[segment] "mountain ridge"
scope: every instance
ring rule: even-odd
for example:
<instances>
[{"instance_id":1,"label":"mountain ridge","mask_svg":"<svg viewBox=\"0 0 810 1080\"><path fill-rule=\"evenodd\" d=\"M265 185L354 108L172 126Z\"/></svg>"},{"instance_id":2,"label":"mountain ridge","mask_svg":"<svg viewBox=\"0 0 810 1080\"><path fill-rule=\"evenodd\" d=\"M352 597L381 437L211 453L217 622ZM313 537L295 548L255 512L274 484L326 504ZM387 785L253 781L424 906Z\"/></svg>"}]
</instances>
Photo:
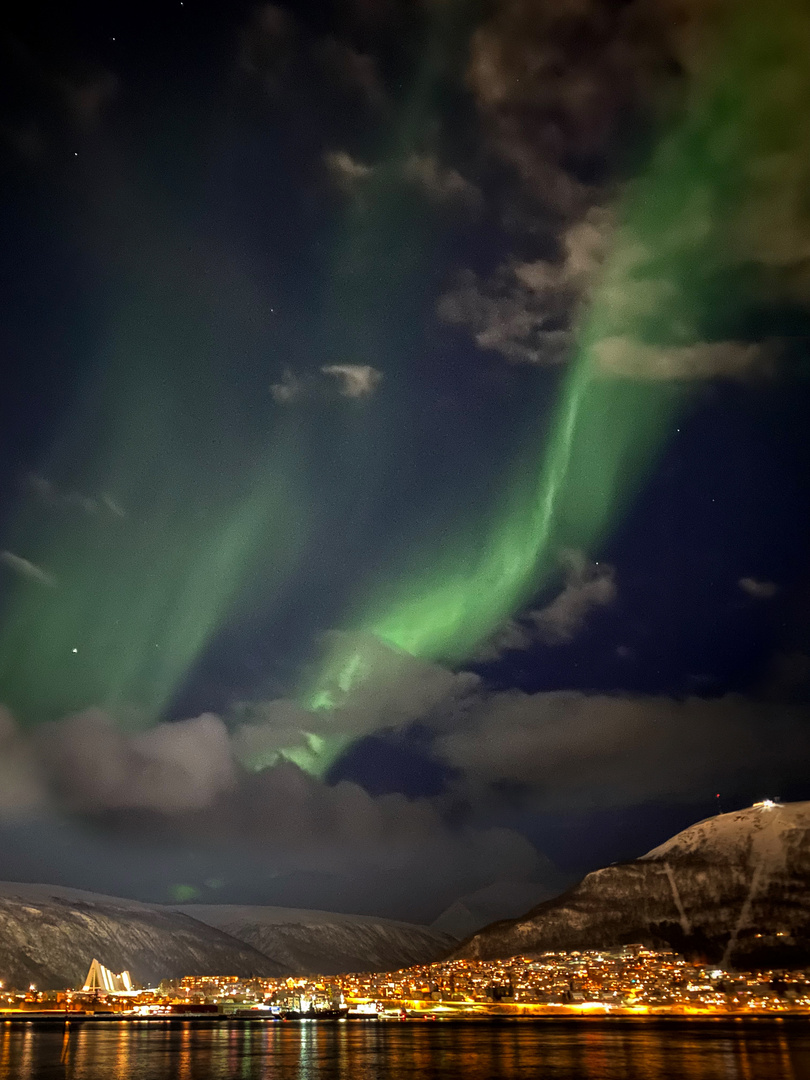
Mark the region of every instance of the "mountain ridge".
<instances>
[{"instance_id":1,"label":"mountain ridge","mask_svg":"<svg viewBox=\"0 0 810 1080\"><path fill-rule=\"evenodd\" d=\"M368 916L267 906L190 904L179 906L178 910L219 929L263 952L267 951L298 974L338 974L351 971L387 971L433 961L446 954L456 943L458 939L427 926Z\"/></svg>"},{"instance_id":2,"label":"mountain ridge","mask_svg":"<svg viewBox=\"0 0 810 1080\"><path fill-rule=\"evenodd\" d=\"M224 969L244 977L286 975L289 970L274 959L212 927L166 907L69 888L39 884L0 882L0 976L6 984L24 988L33 982L40 990L81 986L93 958L115 971L129 970L137 982L151 986L163 978L210 974Z\"/></svg>"},{"instance_id":3,"label":"mountain ridge","mask_svg":"<svg viewBox=\"0 0 810 1080\"><path fill-rule=\"evenodd\" d=\"M767 800L748 808L700 821L636 859L595 870L559 896L542 903L517 919L501 920L468 937L451 956L492 959L510 955L595 948L611 948L635 942L676 951L725 966L797 966L810 961L810 802L781 805Z\"/></svg>"},{"instance_id":4,"label":"mountain ridge","mask_svg":"<svg viewBox=\"0 0 810 1080\"><path fill-rule=\"evenodd\" d=\"M457 939L422 926L378 918L298 909L236 905L179 905L155 904L62 886L0 881L0 978L8 985L54 989L80 986L94 957L114 971L129 970L137 982L151 986L163 979L194 975L231 974L247 978L393 969L436 959L456 944Z\"/></svg>"}]
</instances>

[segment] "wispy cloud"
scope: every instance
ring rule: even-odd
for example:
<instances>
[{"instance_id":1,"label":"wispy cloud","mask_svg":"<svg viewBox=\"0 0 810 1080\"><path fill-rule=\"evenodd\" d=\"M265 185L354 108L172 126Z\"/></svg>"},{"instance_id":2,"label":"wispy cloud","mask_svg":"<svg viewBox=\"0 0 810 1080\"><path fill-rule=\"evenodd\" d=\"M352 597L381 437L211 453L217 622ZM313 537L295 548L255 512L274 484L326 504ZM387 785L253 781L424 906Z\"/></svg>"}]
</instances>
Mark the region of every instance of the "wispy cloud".
<instances>
[{"instance_id":1,"label":"wispy cloud","mask_svg":"<svg viewBox=\"0 0 810 1080\"><path fill-rule=\"evenodd\" d=\"M346 150L328 151L324 156L324 162L329 173L334 182L345 194L350 195L355 193L359 185L370 177L374 171L372 167L355 159Z\"/></svg>"},{"instance_id":2,"label":"wispy cloud","mask_svg":"<svg viewBox=\"0 0 810 1080\"><path fill-rule=\"evenodd\" d=\"M0 554L0 562L14 572L42 585L53 588L57 586L57 580L49 573L30 561L7 550L2 550Z\"/></svg>"},{"instance_id":3,"label":"wispy cloud","mask_svg":"<svg viewBox=\"0 0 810 1080\"><path fill-rule=\"evenodd\" d=\"M579 552L567 552L563 557L567 578L565 587L551 603L527 616L536 629L537 637L546 644L561 644L570 642L582 630L588 616L593 609L611 604L616 596L615 572L613 567L604 563L591 563Z\"/></svg>"},{"instance_id":4,"label":"wispy cloud","mask_svg":"<svg viewBox=\"0 0 810 1080\"><path fill-rule=\"evenodd\" d=\"M304 394L304 385L294 374L290 368L286 368L279 381L271 384L270 391L273 398L278 404L284 405L293 403Z\"/></svg>"},{"instance_id":5,"label":"wispy cloud","mask_svg":"<svg viewBox=\"0 0 810 1080\"><path fill-rule=\"evenodd\" d=\"M340 396L356 399L366 398L372 395L382 380L382 374L370 365L328 365L321 368L322 373L338 380Z\"/></svg>"},{"instance_id":6,"label":"wispy cloud","mask_svg":"<svg viewBox=\"0 0 810 1080\"><path fill-rule=\"evenodd\" d=\"M504 264L488 279L482 280L471 271L464 272L455 288L439 299L438 314L446 322L470 327L478 347L498 353L513 362L553 366L567 359L572 343L571 325L579 306L587 300L602 267L613 228L612 216L603 208L592 208L585 217L568 228L560 239L560 258Z\"/></svg>"},{"instance_id":7,"label":"wispy cloud","mask_svg":"<svg viewBox=\"0 0 810 1080\"><path fill-rule=\"evenodd\" d=\"M566 576L565 586L552 601L544 607L507 622L479 653L478 660L495 660L506 652L526 649L536 643L553 646L567 644L575 639L585 626L593 609L610 605L617 595L614 567L606 563L589 562L581 552L567 551L561 557Z\"/></svg>"},{"instance_id":8,"label":"wispy cloud","mask_svg":"<svg viewBox=\"0 0 810 1080\"><path fill-rule=\"evenodd\" d=\"M448 763L462 771L468 783L486 788L506 782L521 786L536 804L570 806L624 805L665 798L692 798L720 784L751 783L774 767L797 778L808 750L808 737L803 710L785 707L775 711L772 703L756 703L734 694L710 699L695 697L680 700L665 696L593 695L573 691L531 694L509 691L482 698L478 707L468 709L464 721L440 737L441 748Z\"/></svg>"},{"instance_id":9,"label":"wispy cloud","mask_svg":"<svg viewBox=\"0 0 810 1080\"><path fill-rule=\"evenodd\" d=\"M766 580L759 580L752 577L743 577L738 580L738 585L740 589L750 596L757 599L771 599L778 591L778 587L774 582Z\"/></svg>"},{"instance_id":10,"label":"wispy cloud","mask_svg":"<svg viewBox=\"0 0 810 1080\"><path fill-rule=\"evenodd\" d=\"M107 493L101 493L98 497L86 495L76 490L61 488L40 474L30 473L25 479L25 486L29 492L45 505L53 507L75 509L90 515L106 512L120 519L127 518L127 513L117 500Z\"/></svg>"},{"instance_id":11,"label":"wispy cloud","mask_svg":"<svg viewBox=\"0 0 810 1080\"><path fill-rule=\"evenodd\" d=\"M650 345L623 337L610 337L597 342L593 351L597 366L604 374L642 380L674 381L724 378L739 379L770 374L775 370L776 348L774 344L751 343L735 341L709 341L680 346L660 346Z\"/></svg>"},{"instance_id":12,"label":"wispy cloud","mask_svg":"<svg viewBox=\"0 0 810 1080\"><path fill-rule=\"evenodd\" d=\"M336 394L340 397L355 400L370 398L375 392L382 380L382 373L369 365L335 364L322 366L318 372L300 376L289 368L285 369L280 380L270 385L270 392L278 405L291 405L308 400L325 399Z\"/></svg>"},{"instance_id":13,"label":"wispy cloud","mask_svg":"<svg viewBox=\"0 0 810 1080\"><path fill-rule=\"evenodd\" d=\"M403 176L426 195L431 201L444 205L456 204L464 207L473 214L479 213L483 205L483 197L479 188L454 168L441 164L433 154L412 154L405 163L403 169Z\"/></svg>"}]
</instances>

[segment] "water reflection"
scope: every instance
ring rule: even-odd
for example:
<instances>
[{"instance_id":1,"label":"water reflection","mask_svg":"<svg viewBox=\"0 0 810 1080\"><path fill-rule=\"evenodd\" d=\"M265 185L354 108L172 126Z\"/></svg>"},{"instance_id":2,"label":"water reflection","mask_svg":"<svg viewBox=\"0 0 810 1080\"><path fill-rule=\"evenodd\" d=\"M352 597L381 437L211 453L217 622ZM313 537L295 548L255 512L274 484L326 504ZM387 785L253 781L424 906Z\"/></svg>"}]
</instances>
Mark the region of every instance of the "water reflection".
<instances>
[{"instance_id":1,"label":"water reflection","mask_svg":"<svg viewBox=\"0 0 810 1080\"><path fill-rule=\"evenodd\" d=\"M277 1080L377 1080L380 1076L393 1080L605 1080L810 1080L810 1023L799 1020L668 1022L641 1020L520 1023L466 1023L412 1022L385 1024L196 1024L190 1021L163 1028L142 1023L77 1024L49 1027L0 1023L0 1077L4 1080L254 1080Z\"/></svg>"}]
</instances>

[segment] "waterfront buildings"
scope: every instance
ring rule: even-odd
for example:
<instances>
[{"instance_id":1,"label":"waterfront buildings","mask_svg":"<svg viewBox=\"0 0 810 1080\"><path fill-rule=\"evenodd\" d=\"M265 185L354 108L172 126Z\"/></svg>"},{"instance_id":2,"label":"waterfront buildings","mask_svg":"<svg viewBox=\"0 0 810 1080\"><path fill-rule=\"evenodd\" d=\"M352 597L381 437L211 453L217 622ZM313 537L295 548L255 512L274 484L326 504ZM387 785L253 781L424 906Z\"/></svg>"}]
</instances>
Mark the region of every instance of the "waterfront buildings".
<instances>
[{"instance_id":1,"label":"waterfront buildings","mask_svg":"<svg viewBox=\"0 0 810 1080\"><path fill-rule=\"evenodd\" d=\"M539 957L516 957L493 961L449 960L387 973L370 973L222 983L212 979L186 978L177 987L179 992L206 1000L222 1000L248 1008L252 1002L286 1003L305 1000L313 1010L331 1008L340 997L352 1013L460 1015L539 1015L552 1013L678 1013L810 1010L810 973L802 972L732 973L690 963L676 954L631 946L619 950L547 953Z\"/></svg>"},{"instance_id":2,"label":"waterfront buildings","mask_svg":"<svg viewBox=\"0 0 810 1080\"><path fill-rule=\"evenodd\" d=\"M392 972L245 980L233 975L190 976L149 989L116 989L126 973L116 976L95 960L82 989L43 993L31 987L25 992L6 989L0 998L0 1009L7 1014L19 1011L113 1013L143 1018L184 1015L233 1016L255 1019L292 1018L435 1018L508 1016L673 1014L678 1015L753 1014L810 1011L810 971L729 972L688 962L675 953L651 950L637 945L609 951L578 951L489 961L453 959Z\"/></svg>"}]
</instances>

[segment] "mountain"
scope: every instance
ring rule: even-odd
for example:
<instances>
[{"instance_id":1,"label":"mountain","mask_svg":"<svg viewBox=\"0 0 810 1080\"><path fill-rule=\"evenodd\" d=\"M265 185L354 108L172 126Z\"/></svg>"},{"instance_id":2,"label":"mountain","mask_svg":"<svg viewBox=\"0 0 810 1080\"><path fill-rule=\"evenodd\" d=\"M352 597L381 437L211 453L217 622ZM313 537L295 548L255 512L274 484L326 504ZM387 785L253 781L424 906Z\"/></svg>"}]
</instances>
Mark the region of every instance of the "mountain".
<instances>
[{"instance_id":1,"label":"mountain","mask_svg":"<svg viewBox=\"0 0 810 1080\"><path fill-rule=\"evenodd\" d=\"M438 916L431 925L431 928L461 940L494 921L516 917L539 903L561 893L562 887L552 888L545 884L514 881L499 881L460 898Z\"/></svg>"},{"instance_id":2,"label":"mountain","mask_svg":"<svg viewBox=\"0 0 810 1080\"><path fill-rule=\"evenodd\" d=\"M194 904L176 909L220 930L275 958L297 974L337 974L343 972L386 971L429 962L446 954L459 940L425 926L372 917L276 907Z\"/></svg>"},{"instance_id":3,"label":"mountain","mask_svg":"<svg viewBox=\"0 0 810 1080\"><path fill-rule=\"evenodd\" d=\"M595 871L559 897L540 904L520 918L496 923L473 935L452 954L457 957L488 958L566 950L609 948L635 942L678 950L685 955L732 967L799 966L810 963L810 802L781 805L766 801L735 813L722 814L697 823L636 860Z\"/></svg>"},{"instance_id":4,"label":"mountain","mask_svg":"<svg viewBox=\"0 0 810 1080\"><path fill-rule=\"evenodd\" d=\"M116 973L128 969L136 981L151 986L164 978L213 973L270 976L289 973L285 967L254 948L176 910L58 886L0 883L0 977L6 986L26 987L32 982L40 989L81 986L94 957Z\"/></svg>"}]
</instances>

